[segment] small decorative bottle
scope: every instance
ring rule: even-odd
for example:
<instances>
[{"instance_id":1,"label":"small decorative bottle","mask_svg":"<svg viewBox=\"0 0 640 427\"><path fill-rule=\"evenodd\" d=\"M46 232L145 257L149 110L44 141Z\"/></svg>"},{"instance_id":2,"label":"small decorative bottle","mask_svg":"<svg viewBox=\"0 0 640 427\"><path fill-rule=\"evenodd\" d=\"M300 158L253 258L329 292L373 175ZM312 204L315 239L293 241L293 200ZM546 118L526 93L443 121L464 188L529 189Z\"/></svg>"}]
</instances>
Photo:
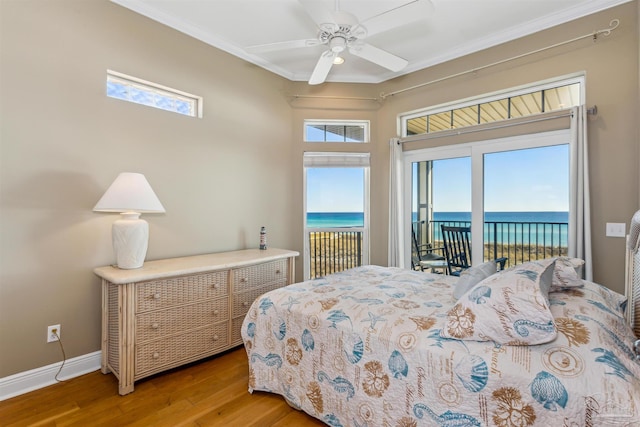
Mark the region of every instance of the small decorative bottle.
<instances>
[{"instance_id":1,"label":"small decorative bottle","mask_svg":"<svg viewBox=\"0 0 640 427\"><path fill-rule=\"evenodd\" d=\"M266 229L263 225L260 230L260 242L259 249L262 250L266 250L267 248L267 242Z\"/></svg>"}]
</instances>

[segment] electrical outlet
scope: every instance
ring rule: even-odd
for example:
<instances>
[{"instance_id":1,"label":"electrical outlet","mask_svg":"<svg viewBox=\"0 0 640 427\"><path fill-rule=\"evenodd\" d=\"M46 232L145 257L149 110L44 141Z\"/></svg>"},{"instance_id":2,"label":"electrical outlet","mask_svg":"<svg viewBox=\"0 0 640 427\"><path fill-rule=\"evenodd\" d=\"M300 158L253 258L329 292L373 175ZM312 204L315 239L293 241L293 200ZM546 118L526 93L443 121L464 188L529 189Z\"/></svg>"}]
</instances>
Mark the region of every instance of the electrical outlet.
<instances>
[{"instance_id":1,"label":"electrical outlet","mask_svg":"<svg viewBox=\"0 0 640 427\"><path fill-rule=\"evenodd\" d=\"M60 324L56 325L52 325L47 327L47 343L58 341L59 341L61 334L61 328Z\"/></svg>"}]
</instances>

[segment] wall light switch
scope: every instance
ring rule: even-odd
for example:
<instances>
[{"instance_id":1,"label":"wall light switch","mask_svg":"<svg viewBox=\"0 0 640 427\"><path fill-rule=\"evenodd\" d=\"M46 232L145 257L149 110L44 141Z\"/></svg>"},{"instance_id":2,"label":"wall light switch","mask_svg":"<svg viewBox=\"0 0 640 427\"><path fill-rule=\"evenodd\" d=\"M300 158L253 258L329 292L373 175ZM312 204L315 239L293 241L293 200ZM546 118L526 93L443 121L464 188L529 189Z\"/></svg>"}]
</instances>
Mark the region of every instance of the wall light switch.
<instances>
[{"instance_id":1,"label":"wall light switch","mask_svg":"<svg viewBox=\"0 0 640 427\"><path fill-rule=\"evenodd\" d=\"M626 223L606 223L606 236L609 237L625 237L626 233Z\"/></svg>"}]
</instances>

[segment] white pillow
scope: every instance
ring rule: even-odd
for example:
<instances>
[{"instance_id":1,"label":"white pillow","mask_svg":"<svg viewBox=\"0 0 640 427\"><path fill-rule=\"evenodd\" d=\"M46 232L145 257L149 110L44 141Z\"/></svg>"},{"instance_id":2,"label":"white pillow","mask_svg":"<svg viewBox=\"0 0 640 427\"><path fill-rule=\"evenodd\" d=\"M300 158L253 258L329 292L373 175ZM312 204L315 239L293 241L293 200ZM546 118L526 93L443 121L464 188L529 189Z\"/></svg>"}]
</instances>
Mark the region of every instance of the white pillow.
<instances>
[{"instance_id":1,"label":"white pillow","mask_svg":"<svg viewBox=\"0 0 640 427\"><path fill-rule=\"evenodd\" d=\"M453 308L448 312L447 321L440 334L443 337L463 340L482 341L491 341L505 345L535 345L552 341L558 336L554 320L549 308L548 293L551 284L556 258L542 260L529 262L490 276L479 283L461 297Z\"/></svg>"},{"instance_id":2,"label":"white pillow","mask_svg":"<svg viewBox=\"0 0 640 427\"><path fill-rule=\"evenodd\" d=\"M550 291L553 292L561 291L572 288L583 287L584 284L579 274L585 261L577 258L565 257L557 257L554 269L553 278L551 285Z\"/></svg>"},{"instance_id":3,"label":"white pillow","mask_svg":"<svg viewBox=\"0 0 640 427\"><path fill-rule=\"evenodd\" d=\"M488 277L496 273L497 269L496 262L492 260L465 270L461 273L458 281L456 282L453 294L456 300L461 298L463 295L477 284Z\"/></svg>"}]
</instances>

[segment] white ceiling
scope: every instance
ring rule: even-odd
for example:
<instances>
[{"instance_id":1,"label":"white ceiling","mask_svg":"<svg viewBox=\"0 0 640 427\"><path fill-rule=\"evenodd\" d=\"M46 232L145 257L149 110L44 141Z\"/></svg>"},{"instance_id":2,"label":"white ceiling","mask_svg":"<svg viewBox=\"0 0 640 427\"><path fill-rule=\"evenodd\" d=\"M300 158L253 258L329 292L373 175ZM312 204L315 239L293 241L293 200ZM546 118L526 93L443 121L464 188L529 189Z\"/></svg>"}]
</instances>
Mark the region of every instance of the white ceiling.
<instances>
[{"instance_id":1,"label":"white ceiling","mask_svg":"<svg viewBox=\"0 0 640 427\"><path fill-rule=\"evenodd\" d=\"M331 82L377 83L496 45L624 3L631 0L430 0L430 13L418 20L366 38L366 42L407 60L409 65L397 73L347 53L345 64L333 66L327 78ZM293 81L308 81L320 55L328 48L322 45L257 54L248 54L245 47L262 44L316 38L319 29L299 0L110 0L116 3ZM411 2L411 0L340 0L340 10L351 12L361 23L372 17ZM335 10L335 0L315 0L328 10ZM577 37L583 34L567 34L567 38ZM602 28L606 28L609 22L602 22Z\"/></svg>"}]
</instances>

